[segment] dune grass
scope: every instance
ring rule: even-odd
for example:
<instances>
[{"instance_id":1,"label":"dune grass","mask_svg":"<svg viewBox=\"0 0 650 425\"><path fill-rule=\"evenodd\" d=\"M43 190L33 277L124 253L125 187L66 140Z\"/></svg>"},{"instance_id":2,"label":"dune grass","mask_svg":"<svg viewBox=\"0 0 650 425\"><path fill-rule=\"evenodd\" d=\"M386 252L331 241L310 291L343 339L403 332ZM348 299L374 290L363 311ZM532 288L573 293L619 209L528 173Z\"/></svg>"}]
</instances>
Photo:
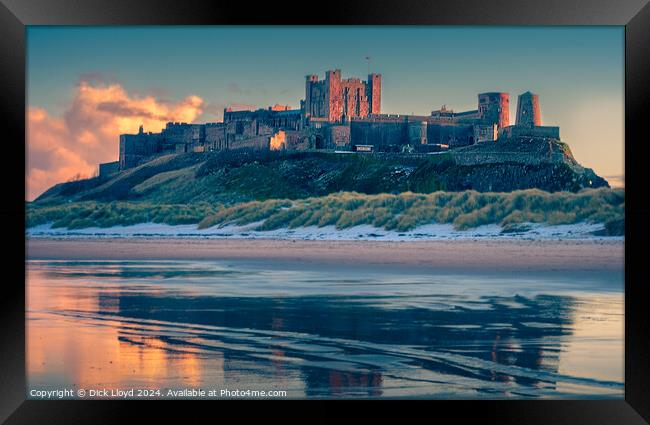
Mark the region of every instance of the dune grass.
<instances>
[{"instance_id":1,"label":"dune grass","mask_svg":"<svg viewBox=\"0 0 650 425\"><path fill-rule=\"evenodd\" d=\"M277 199L239 203L227 206L206 203L190 204L162 204L115 202L106 203L88 202L46 207L28 208L28 227L44 223L53 223L53 227L66 227L72 229L97 226L102 227L150 222L173 224L198 223L199 228L230 224L241 225L256 223L257 230L334 225L338 230L360 225L370 225L388 230L407 231L422 225L434 223L451 224L458 230L465 230L488 224L498 224L506 228L514 228L521 223L571 224L580 222L603 223L616 234L623 234L625 193L623 189L583 189L579 192L549 192L533 189L502 193L468 191L460 192L436 192L428 194L410 193L369 195L352 192L340 192L321 197L314 197L297 200Z\"/></svg>"},{"instance_id":2,"label":"dune grass","mask_svg":"<svg viewBox=\"0 0 650 425\"><path fill-rule=\"evenodd\" d=\"M124 202L115 202L103 203L91 201L68 204L31 208L27 208L27 228L42 224L51 223L54 228L60 228L77 229L91 227L110 227L119 225L123 226L149 222L171 224L169 225L197 223L205 217L210 216L217 212L219 207L205 203L180 205L176 204L159 204Z\"/></svg>"},{"instance_id":3,"label":"dune grass","mask_svg":"<svg viewBox=\"0 0 650 425\"><path fill-rule=\"evenodd\" d=\"M337 193L322 197L293 201L268 201L247 203L225 208L202 222L204 227L232 223L241 225L261 221L257 230L334 225L338 230L366 224L391 230L404 231L411 230L421 225L433 223L451 223L457 230L465 230L487 224L499 224L503 226L526 222L556 224L569 224L581 222L606 223L624 219L624 189L588 189L577 193L565 192L550 193L532 189L505 193L480 193L475 191L455 192L436 192L429 194L417 194L413 193L369 195L350 192Z\"/></svg>"}]
</instances>

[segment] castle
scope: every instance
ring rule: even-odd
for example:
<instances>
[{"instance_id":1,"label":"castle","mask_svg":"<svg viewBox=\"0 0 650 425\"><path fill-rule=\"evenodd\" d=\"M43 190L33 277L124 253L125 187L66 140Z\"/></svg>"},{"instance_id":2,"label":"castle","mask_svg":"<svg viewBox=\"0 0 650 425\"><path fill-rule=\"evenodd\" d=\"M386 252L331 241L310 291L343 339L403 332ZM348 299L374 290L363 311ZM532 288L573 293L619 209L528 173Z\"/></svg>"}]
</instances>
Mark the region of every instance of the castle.
<instances>
[{"instance_id":1,"label":"castle","mask_svg":"<svg viewBox=\"0 0 650 425\"><path fill-rule=\"evenodd\" d=\"M524 137L559 139L559 127L542 126L538 95L527 92L518 97L516 123L510 126L509 93L491 92L478 94L477 110L456 112L445 107L432 111L429 116L381 114L381 74L370 73L365 81L358 78L343 79L339 69L326 72L324 81L316 75L306 75L305 97L300 103L300 109L291 109L287 106L277 105L264 109L236 111L225 109L222 122L199 124L169 122L160 133L145 132L141 125L138 134L121 134L119 142L119 161L99 165L100 175L107 175L136 166L158 155L173 153L218 151L231 149L304 150L322 150L368 152L413 152L428 153L481 143Z\"/></svg>"}]
</instances>

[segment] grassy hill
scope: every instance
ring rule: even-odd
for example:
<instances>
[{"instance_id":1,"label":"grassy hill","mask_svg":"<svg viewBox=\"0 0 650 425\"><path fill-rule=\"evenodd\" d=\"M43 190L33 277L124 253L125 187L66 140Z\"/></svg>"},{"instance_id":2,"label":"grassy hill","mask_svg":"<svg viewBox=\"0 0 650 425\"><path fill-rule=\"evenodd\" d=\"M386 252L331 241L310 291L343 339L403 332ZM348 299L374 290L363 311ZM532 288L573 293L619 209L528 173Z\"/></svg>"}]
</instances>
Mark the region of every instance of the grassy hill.
<instances>
[{"instance_id":1,"label":"grassy hill","mask_svg":"<svg viewBox=\"0 0 650 425\"><path fill-rule=\"evenodd\" d=\"M288 152L235 151L179 154L163 156L109 178L100 177L55 185L28 206L27 226L53 222L55 227L80 228L96 226L105 227L150 222L173 224L196 223L203 227L231 223L244 224L261 222L260 229L274 229L282 226L335 225L340 228L363 224L402 230L430 222L451 223L462 229L489 223L499 223L505 226L526 222L561 224L585 221L608 223L608 234L621 234L624 205L624 190L610 190L606 181L577 163L564 143L554 142L509 146L481 145L436 155L372 153ZM519 149L516 153L505 149Z\"/></svg>"},{"instance_id":2,"label":"grassy hill","mask_svg":"<svg viewBox=\"0 0 650 425\"><path fill-rule=\"evenodd\" d=\"M298 199L345 191L369 194L411 192L422 193L468 190L506 192L514 190L535 188L551 192L560 191L578 191L584 188L607 187L607 182L588 169L578 166L570 155L570 160L559 162L529 163L505 156L504 160L499 162L460 164L451 152L437 155L369 154L343 154L320 152L287 152L228 151L211 153L192 153L163 156L111 178L95 178L56 185L44 193L35 201L35 205L82 201L144 201L159 204L197 203L202 202L226 204L255 200L276 199ZM464 154L473 152L465 148Z\"/></svg>"}]
</instances>

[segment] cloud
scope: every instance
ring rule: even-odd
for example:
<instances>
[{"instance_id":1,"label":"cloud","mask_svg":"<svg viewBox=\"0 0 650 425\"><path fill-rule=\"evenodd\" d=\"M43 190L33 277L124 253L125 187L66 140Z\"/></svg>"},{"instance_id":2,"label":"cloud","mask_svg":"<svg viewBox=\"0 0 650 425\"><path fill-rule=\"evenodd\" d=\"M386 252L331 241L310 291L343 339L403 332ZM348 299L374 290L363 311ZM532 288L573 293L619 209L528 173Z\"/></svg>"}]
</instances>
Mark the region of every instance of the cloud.
<instances>
[{"instance_id":1,"label":"cloud","mask_svg":"<svg viewBox=\"0 0 650 425\"><path fill-rule=\"evenodd\" d=\"M52 116L43 108L29 107L27 111L27 164L26 171L27 199L32 200L54 184L80 177L89 177L95 174L99 163L117 160L119 151L119 134L137 132L140 125L144 125L146 131L158 132L170 121L193 122L203 111L203 99L193 94L178 102L171 102L162 100L153 95L139 95L127 92L119 83L108 83L101 81L98 75L86 75L81 78L75 90L73 99L61 117Z\"/></svg>"}]
</instances>

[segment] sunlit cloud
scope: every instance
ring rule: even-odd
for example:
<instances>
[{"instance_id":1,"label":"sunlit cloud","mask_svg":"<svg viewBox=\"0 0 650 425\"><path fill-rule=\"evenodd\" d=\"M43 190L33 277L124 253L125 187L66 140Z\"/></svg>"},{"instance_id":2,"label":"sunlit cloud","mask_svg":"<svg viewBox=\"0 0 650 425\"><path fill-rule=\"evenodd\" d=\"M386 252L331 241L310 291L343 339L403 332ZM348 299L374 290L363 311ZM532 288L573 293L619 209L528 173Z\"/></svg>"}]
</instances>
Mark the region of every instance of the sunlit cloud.
<instances>
[{"instance_id":1,"label":"sunlit cloud","mask_svg":"<svg viewBox=\"0 0 650 425\"><path fill-rule=\"evenodd\" d=\"M146 131L160 132L169 121L194 122L203 111L204 100L198 96L191 95L178 102L164 101L154 95L141 95L130 93L120 84L103 82L96 74L92 77L82 78L75 88L73 99L66 108L62 116L52 116L45 109L37 107L29 107L27 111L27 162L26 173L27 199L32 200L45 190L55 184L82 177L89 177L95 174L99 163L117 160L119 151L119 134L137 132L139 126L143 125Z\"/></svg>"}]
</instances>

